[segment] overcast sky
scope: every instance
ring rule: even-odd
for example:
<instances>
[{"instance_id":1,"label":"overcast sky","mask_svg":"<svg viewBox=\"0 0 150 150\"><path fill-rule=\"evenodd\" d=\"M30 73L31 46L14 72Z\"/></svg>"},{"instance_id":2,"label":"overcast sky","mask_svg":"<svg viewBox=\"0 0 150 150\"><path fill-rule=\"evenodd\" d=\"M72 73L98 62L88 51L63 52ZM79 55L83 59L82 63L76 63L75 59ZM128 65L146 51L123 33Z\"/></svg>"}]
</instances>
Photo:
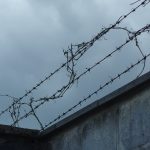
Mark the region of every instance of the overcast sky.
<instances>
[{"instance_id":1,"label":"overcast sky","mask_svg":"<svg viewBox=\"0 0 150 150\"><path fill-rule=\"evenodd\" d=\"M107 27L112 24L122 15L126 13L137 5L136 4L131 6L132 0L77 0L73 1L69 0L0 0L0 94L9 94L16 97L22 96L25 92L27 90L31 89L35 84L57 68L65 61L65 57L63 55L63 49L66 49L71 43L75 44L90 40L93 37L100 31L102 27ZM108 60L89 74L82 78L81 82L77 83L67 92L63 98L42 106L37 112L43 123L47 123L61 113L88 95L92 91L97 89L99 85L104 83L110 79L110 77L124 70L129 65L141 57L139 51L132 44L127 45L124 50ZM77 72L78 74L85 70L85 68L91 65L120 45L127 38L126 33L119 31L112 31L104 37L108 40L103 39L97 42L80 61L77 67ZM36 97L49 96L63 85L65 84L68 78L66 70L62 70L56 77L46 83L37 91L30 96ZM122 28L126 26L132 30L136 30L149 23L150 17L149 13L150 5L149 5L144 8L142 7L135 13L121 23ZM142 64L120 80L113 84L100 93L97 97L95 97L88 102L90 103L105 95L134 79L142 67ZM149 52L149 36L145 33L139 40L145 54ZM32 117L21 122L22 127L35 128L39 128L38 124ZM11 103L11 100L0 96L1 105L0 110L2 110ZM11 121L7 114L0 117L0 123L7 124L11 124ZM146 64L145 72L149 71L149 66Z\"/></svg>"}]
</instances>

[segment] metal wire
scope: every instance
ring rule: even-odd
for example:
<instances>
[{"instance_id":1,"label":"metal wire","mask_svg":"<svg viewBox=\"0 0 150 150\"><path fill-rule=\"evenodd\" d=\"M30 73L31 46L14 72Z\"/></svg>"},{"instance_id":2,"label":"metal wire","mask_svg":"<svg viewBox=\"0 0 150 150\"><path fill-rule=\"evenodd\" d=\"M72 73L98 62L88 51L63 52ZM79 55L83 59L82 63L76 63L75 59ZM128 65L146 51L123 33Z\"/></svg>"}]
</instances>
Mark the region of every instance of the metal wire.
<instances>
[{"instance_id":1,"label":"metal wire","mask_svg":"<svg viewBox=\"0 0 150 150\"><path fill-rule=\"evenodd\" d=\"M112 25L111 25L107 28L103 28L93 39L88 42L84 42L80 44L75 45L71 45L71 48L75 47L76 49L76 50L69 59L54 71L47 76L42 80L39 82L29 90L21 97L17 98L17 100L16 101L11 104L13 105L11 105L4 110L0 112L0 117L5 113L9 111L18 103L20 103L21 100L26 97L34 91L38 89L42 84L49 80L53 76L57 73L63 68L69 65L67 64L71 62L75 63L72 61L77 60L82 57L89 48L92 47L95 42L101 38L106 34L112 29L116 27L118 25L131 14L135 12L136 10L142 6L143 6L147 5L150 1L150 0L143 0L139 5L134 8L128 13L122 16ZM66 52L70 51L70 47L69 50L63 52L66 54ZM72 78L72 76L69 77Z\"/></svg>"},{"instance_id":2,"label":"metal wire","mask_svg":"<svg viewBox=\"0 0 150 150\"><path fill-rule=\"evenodd\" d=\"M77 77L71 82L70 82L66 85L62 87L62 88L52 95L53 96L41 98L37 100L32 100L32 103L42 101L34 107L34 108L24 115L16 119L16 121L11 125L14 125L23 119L29 117L27 116L33 115L33 109L34 111L36 110L42 105L50 100L56 99L62 97L65 92L66 88L69 88L71 85L72 84L77 80L78 80L88 72L89 72L98 65L106 59L107 59L112 56L115 52L119 51L128 43L133 40L142 33L145 32L149 32L150 30L150 24L147 25L137 31L133 33L132 32L132 36L128 36L130 37L124 42L126 43L124 43L109 54L105 57L96 63L92 66L90 67L84 72ZM140 60L144 60L145 63L146 59L144 55L143 58ZM137 62L136 66L138 64ZM106 86L105 84L104 88ZM112 81L114 81L113 79Z\"/></svg>"},{"instance_id":3,"label":"metal wire","mask_svg":"<svg viewBox=\"0 0 150 150\"><path fill-rule=\"evenodd\" d=\"M120 79L120 77L121 77L125 74L127 73L134 68L134 67L138 65L143 61L147 59L150 55L150 52L148 55L144 56L145 57L139 60L134 64L133 64L122 72L118 74L112 78L104 84L99 86L99 88L90 94L85 98L81 100L75 105L70 108L66 111L59 115L57 116L59 117L57 117L44 126L43 130L42 128L41 131L44 130L51 125L62 118L75 109L79 106L80 106L85 102L88 100L93 96L97 94L97 93L101 91L106 87L111 84L118 79Z\"/></svg>"},{"instance_id":4,"label":"metal wire","mask_svg":"<svg viewBox=\"0 0 150 150\"><path fill-rule=\"evenodd\" d=\"M145 68L146 63L146 59L150 56L150 54L146 55L143 52L139 44L137 37L143 33L146 32L150 32L150 24L147 25L135 32L128 30L127 28L119 27L119 24L130 15L135 12L138 8L143 7L145 7L150 1L150 0L139 0L133 3L132 4L132 5L139 2L140 4L134 8L129 12L125 15L121 16L115 23L106 28L102 28L102 30L88 42L83 42L80 44L71 44L71 45L67 50L63 50L64 55L66 58L66 62L64 63L59 67L34 86L21 97L17 98L9 95L8 94L0 95L0 96L4 96L9 98L13 100L13 103L8 107L0 113L0 118L4 113L9 112L10 114L11 119L12 117L13 122L12 126L19 126L19 122L24 119L31 115L34 116L40 126L41 130L44 130L49 126L57 121L62 118L77 107L81 105L89 99L95 95L107 86L115 81L128 72L143 61L144 63L142 68L140 72L137 77L139 77L143 72ZM124 47L126 45L132 41L134 41L136 46L141 54L142 58L138 61L119 74L112 78L103 85L98 88L97 90L90 94L85 98L80 101L75 105L62 114L61 114L56 118L50 122L46 125L43 125L43 124L36 113L36 110L41 106L47 102L63 97L64 95L76 81L78 81L84 76L96 67L106 60L111 57L117 52L121 51ZM95 43L97 41L109 32L114 29L116 30L120 29L126 31L128 35L128 39L122 44L116 48L111 52L100 60L89 67L79 75L76 74L75 67L76 64L81 57L85 55L85 54ZM58 90L55 93L48 97L43 97L38 99L34 99L32 96L27 102L22 102L22 100L30 95L33 91L37 90L40 86L53 77L57 73L65 67L66 69L69 74L69 78L68 83ZM24 110L25 114L21 115L21 110L23 106L29 107L29 111Z\"/></svg>"}]
</instances>

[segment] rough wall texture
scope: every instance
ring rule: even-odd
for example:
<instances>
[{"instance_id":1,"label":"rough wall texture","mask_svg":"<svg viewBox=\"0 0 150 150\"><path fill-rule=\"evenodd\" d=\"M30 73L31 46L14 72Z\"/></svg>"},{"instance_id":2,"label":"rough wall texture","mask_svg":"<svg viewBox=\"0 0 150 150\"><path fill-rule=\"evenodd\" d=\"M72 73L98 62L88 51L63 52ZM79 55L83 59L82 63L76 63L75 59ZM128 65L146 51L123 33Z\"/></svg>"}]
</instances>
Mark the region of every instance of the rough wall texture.
<instances>
[{"instance_id":1,"label":"rough wall texture","mask_svg":"<svg viewBox=\"0 0 150 150\"><path fill-rule=\"evenodd\" d=\"M9 127L11 126L0 125L0 150L40 150L39 148L39 144L37 138L37 136L39 132L35 130L24 129Z\"/></svg>"},{"instance_id":2,"label":"rough wall texture","mask_svg":"<svg viewBox=\"0 0 150 150\"><path fill-rule=\"evenodd\" d=\"M14 137L5 136L5 138L3 137L0 138L0 150L39 150L37 145L39 144L36 142L34 142L34 140L22 138L21 137L17 137L13 136Z\"/></svg>"},{"instance_id":3,"label":"rough wall texture","mask_svg":"<svg viewBox=\"0 0 150 150\"><path fill-rule=\"evenodd\" d=\"M72 124L65 127L55 134L55 133L44 142L46 142L45 147L43 146L44 150L150 150L150 87L146 87L145 89L136 91L130 93L119 97L118 102L112 105L107 106L103 109L97 110L93 113L88 115L83 116L80 120L77 120Z\"/></svg>"}]
</instances>

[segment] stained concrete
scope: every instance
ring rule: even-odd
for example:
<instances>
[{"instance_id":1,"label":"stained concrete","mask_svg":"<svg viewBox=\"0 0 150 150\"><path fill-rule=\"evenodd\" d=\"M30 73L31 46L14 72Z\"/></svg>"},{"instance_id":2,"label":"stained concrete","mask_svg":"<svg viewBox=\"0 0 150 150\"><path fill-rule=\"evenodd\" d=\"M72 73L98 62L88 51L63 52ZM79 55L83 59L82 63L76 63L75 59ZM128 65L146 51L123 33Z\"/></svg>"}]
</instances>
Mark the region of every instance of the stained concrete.
<instances>
[{"instance_id":1,"label":"stained concrete","mask_svg":"<svg viewBox=\"0 0 150 150\"><path fill-rule=\"evenodd\" d=\"M114 92L82 109L72 115L50 127L44 131L42 131L14 128L7 126L0 126L0 150L52 150L150 150L150 73L147 74L126 85Z\"/></svg>"}]
</instances>

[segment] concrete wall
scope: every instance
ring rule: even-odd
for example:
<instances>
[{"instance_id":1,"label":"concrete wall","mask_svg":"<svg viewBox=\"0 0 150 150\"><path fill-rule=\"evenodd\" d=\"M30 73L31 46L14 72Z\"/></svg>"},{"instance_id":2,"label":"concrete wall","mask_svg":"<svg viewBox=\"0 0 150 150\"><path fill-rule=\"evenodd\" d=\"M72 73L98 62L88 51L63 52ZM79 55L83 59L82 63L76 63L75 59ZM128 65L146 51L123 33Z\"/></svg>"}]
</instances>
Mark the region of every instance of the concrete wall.
<instances>
[{"instance_id":1,"label":"concrete wall","mask_svg":"<svg viewBox=\"0 0 150 150\"><path fill-rule=\"evenodd\" d=\"M36 142L34 142L34 140L22 138L21 137L9 136L4 136L6 137L1 137L0 140L0 150L39 150Z\"/></svg>"},{"instance_id":2,"label":"concrete wall","mask_svg":"<svg viewBox=\"0 0 150 150\"><path fill-rule=\"evenodd\" d=\"M123 87L101 99L95 102L72 115L61 121L52 126L46 130L42 132L37 131L33 130L14 128L7 126L0 126L0 150L150 150L150 73L149 73Z\"/></svg>"},{"instance_id":3,"label":"concrete wall","mask_svg":"<svg viewBox=\"0 0 150 150\"><path fill-rule=\"evenodd\" d=\"M50 128L43 134L43 139L45 136L45 140L42 141L44 150L150 150L150 85L149 80L147 80L140 85L136 85L137 81L130 84L115 92L86 108L82 111L85 113L79 112L71 117L74 119L70 117L61 123L61 122ZM94 109L92 108L90 111L90 107L96 107ZM88 110L86 113L86 109Z\"/></svg>"},{"instance_id":4,"label":"concrete wall","mask_svg":"<svg viewBox=\"0 0 150 150\"><path fill-rule=\"evenodd\" d=\"M0 150L40 150L39 148L39 144L37 138L37 134L38 136L39 131L26 129L14 128L9 126L1 125L0 126Z\"/></svg>"}]
</instances>

